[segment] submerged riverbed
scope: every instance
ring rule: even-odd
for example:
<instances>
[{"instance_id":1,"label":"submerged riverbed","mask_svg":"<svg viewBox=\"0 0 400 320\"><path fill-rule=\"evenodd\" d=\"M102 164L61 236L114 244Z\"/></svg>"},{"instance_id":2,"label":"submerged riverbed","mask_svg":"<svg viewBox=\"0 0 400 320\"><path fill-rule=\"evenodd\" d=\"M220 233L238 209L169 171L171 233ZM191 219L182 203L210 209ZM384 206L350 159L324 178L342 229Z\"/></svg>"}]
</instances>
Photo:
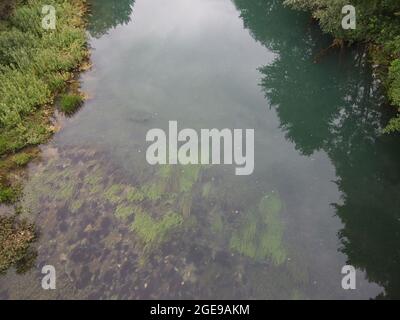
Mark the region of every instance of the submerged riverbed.
<instances>
[{"instance_id":1,"label":"submerged riverbed","mask_svg":"<svg viewBox=\"0 0 400 320\"><path fill-rule=\"evenodd\" d=\"M400 298L400 209L399 185L400 181L398 137L380 134L387 120L382 112L384 101L361 50L330 53L315 64L314 59L331 41L310 25L308 17L281 6L281 1L213 0L124 0L118 1L92 0L92 14L89 23L92 69L81 76L81 87L89 98L77 114L63 121L63 128L42 150L41 158L31 164L20 209L23 215L34 221L40 232L28 270L21 275L12 270L0 277L0 298L91 298L314 299L363 299L381 297ZM155 128L167 129L169 121L175 121L183 128L255 128L255 170L251 176L235 176L232 166L149 166L146 161L146 131ZM357 290L344 291L341 285L341 269L348 263L357 269ZM48 291L41 289L42 265L54 265L57 272L57 289Z\"/></svg>"}]
</instances>

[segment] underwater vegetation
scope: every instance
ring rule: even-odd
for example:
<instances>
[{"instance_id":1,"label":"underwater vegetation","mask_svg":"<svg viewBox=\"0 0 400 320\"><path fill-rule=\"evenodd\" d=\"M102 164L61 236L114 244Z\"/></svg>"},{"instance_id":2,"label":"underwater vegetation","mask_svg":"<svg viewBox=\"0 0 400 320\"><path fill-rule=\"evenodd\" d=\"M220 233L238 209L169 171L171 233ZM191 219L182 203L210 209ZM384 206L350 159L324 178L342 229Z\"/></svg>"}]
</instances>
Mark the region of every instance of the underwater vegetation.
<instances>
[{"instance_id":1,"label":"underwater vegetation","mask_svg":"<svg viewBox=\"0 0 400 320\"><path fill-rule=\"evenodd\" d=\"M253 209L245 215L238 231L233 233L230 243L231 249L239 253L256 260L263 260L267 258L271 259L276 265L282 264L286 259L286 252L282 245L283 227L280 215L282 208L282 203L279 196L276 192L273 192L263 197L260 202L259 207Z\"/></svg>"},{"instance_id":2,"label":"underwater vegetation","mask_svg":"<svg viewBox=\"0 0 400 320\"><path fill-rule=\"evenodd\" d=\"M158 221L154 219L146 213L139 213L135 215L135 219L131 226L131 230L137 233L146 246L153 246L163 242L170 231L175 229L181 225L183 221L182 215L173 212L169 212L160 219Z\"/></svg>"},{"instance_id":3,"label":"underwater vegetation","mask_svg":"<svg viewBox=\"0 0 400 320\"><path fill-rule=\"evenodd\" d=\"M31 160L37 156L38 151L34 148L29 150L27 149L23 152L13 155L11 155L0 160L0 203L11 204L15 203L19 198L21 194L22 185L21 179L23 175L23 169Z\"/></svg>"},{"instance_id":4,"label":"underwater vegetation","mask_svg":"<svg viewBox=\"0 0 400 320\"><path fill-rule=\"evenodd\" d=\"M169 233L179 228L190 214L190 210L192 205L192 198L193 188L198 179L200 170L200 166L189 166L183 167L166 165L160 167L153 179L139 187L130 186L126 187L115 185L109 188L106 193L106 198L113 203L119 203L115 213L118 218L126 219L133 215L133 221L129 229L137 235L145 250L155 249L166 241Z\"/></svg>"},{"instance_id":5,"label":"underwater vegetation","mask_svg":"<svg viewBox=\"0 0 400 320\"><path fill-rule=\"evenodd\" d=\"M35 239L36 235L33 224L31 224L25 221L20 221L15 217L4 217L0 216L0 274L8 270L10 267L15 266L17 271L24 272L24 265L23 261L26 257L31 245Z\"/></svg>"},{"instance_id":6,"label":"underwater vegetation","mask_svg":"<svg viewBox=\"0 0 400 320\"><path fill-rule=\"evenodd\" d=\"M250 198L239 198L243 191L237 184L228 182L216 173L215 168L199 166L173 166L148 167L137 174L127 174L124 168L115 167L109 160L110 154L92 148L70 147L64 150L49 146L42 152L47 155L32 167L29 183L25 186L20 203L21 218L34 217L36 223L47 232L40 234L40 259L52 260L59 273L59 285L68 287L66 296L75 296L77 288L81 297L155 298L175 297L186 298L200 296L214 297L217 291L224 299L239 296L274 298L277 293L271 291L269 283L283 283L281 294L290 297L293 283L302 283L297 271L298 267L284 262L289 249L282 245L282 235L284 231L281 214L283 206L279 193L271 192L266 195L252 192ZM248 190L256 191L260 187L249 185ZM235 290L228 284L234 283ZM265 262L271 262L266 269ZM235 194L230 191L240 189Z\"/></svg>"},{"instance_id":7,"label":"underwater vegetation","mask_svg":"<svg viewBox=\"0 0 400 320\"><path fill-rule=\"evenodd\" d=\"M16 165L20 167L27 165L34 156L32 154L28 153L21 153L14 155L12 158L12 160L15 164Z\"/></svg>"},{"instance_id":8,"label":"underwater vegetation","mask_svg":"<svg viewBox=\"0 0 400 320\"><path fill-rule=\"evenodd\" d=\"M71 214L76 214L86 208L91 208L95 202L96 207L113 211L115 217L125 224L137 239L137 246L142 247L143 252L156 249L164 243L170 233L181 226L190 214L192 203L192 193L200 174L200 166L188 166L184 168L175 166L162 166L144 182L140 186L128 181L122 182L121 176L115 180L107 174L99 161L87 160L79 162L78 166L73 164L73 160L68 158L62 159L58 156L41 171L32 176L29 185L24 191L24 196L21 202L25 214L39 213L43 209L42 204L47 202L51 207L55 206L66 207ZM84 151L76 150L76 155L84 155Z\"/></svg>"},{"instance_id":9,"label":"underwater vegetation","mask_svg":"<svg viewBox=\"0 0 400 320\"><path fill-rule=\"evenodd\" d=\"M19 194L19 190L17 188L9 186L1 185L0 186L0 202L3 203L9 204L15 202L18 198Z\"/></svg>"}]
</instances>

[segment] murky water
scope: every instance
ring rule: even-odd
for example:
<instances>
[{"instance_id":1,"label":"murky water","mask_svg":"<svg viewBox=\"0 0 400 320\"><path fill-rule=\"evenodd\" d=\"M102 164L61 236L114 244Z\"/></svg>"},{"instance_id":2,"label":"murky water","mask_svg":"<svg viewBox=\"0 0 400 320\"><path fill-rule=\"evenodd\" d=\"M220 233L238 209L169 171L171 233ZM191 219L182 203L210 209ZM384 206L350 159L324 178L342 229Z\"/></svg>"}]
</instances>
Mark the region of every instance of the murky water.
<instances>
[{"instance_id":1,"label":"murky water","mask_svg":"<svg viewBox=\"0 0 400 320\"><path fill-rule=\"evenodd\" d=\"M383 100L360 50L330 53L313 63L319 52L331 41L309 24L308 17L281 7L280 1L216 0L127 0L119 1L93 0L93 13L90 23L93 68L81 76L82 90L91 97L74 117L65 120L64 127L43 150L42 158L31 165L22 206L23 214L36 222L41 233L34 247L37 255L30 269L21 275L12 270L0 278L0 298L144 298L291 299L400 297L400 181L398 137L382 136L380 130L386 120L381 111ZM232 166L149 166L145 159L147 130L154 128L168 128L168 120L177 120L179 128L255 128L255 172L250 176L235 176ZM341 286L341 268L349 263L357 269L357 290L344 291ZM41 266L55 265L57 273L57 290L44 291L41 287Z\"/></svg>"}]
</instances>

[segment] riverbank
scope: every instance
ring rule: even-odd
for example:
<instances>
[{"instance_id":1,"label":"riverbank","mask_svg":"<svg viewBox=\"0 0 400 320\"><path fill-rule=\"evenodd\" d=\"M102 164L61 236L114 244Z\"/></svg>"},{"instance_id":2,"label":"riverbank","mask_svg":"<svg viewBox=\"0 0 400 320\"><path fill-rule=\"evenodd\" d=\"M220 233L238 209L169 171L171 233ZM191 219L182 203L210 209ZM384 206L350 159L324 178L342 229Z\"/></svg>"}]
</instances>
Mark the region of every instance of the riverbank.
<instances>
[{"instance_id":1,"label":"riverbank","mask_svg":"<svg viewBox=\"0 0 400 320\"><path fill-rule=\"evenodd\" d=\"M20 176L17 172L29 163L37 154L37 150L31 148L48 140L57 129L52 120L55 109L56 101L60 111L68 115L81 105L83 100L82 95L70 86L75 74L84 69L88 57L85 16L87 9L86 0L31 0L28 4L15 0L6 0L0 8L0 146L0 203L13 203L18 199L21 187ZM43 14L42 10L45 5L52 5L55 9L55 30L43 28L42 21L50 11Z\"/></svg>"},{"instance_id":2,"label":"riverbank","mask_svg":"<svg viewBox=\"0 0 400 320\"><path fill-rule=\"evenodd\" d=\"M309 11L325 33L331 34L335 39L332 47L344 46L346 44L351 45L355 43L366 43L368 47L369 55L371 62L374 66L376 75L381 82L388 98L388 102L397 110L396 116L392 118L384 130L385 133L400 132L400 75L400 3L396 0L391 0L383 2L376 2L373 4L367 1L347 0L285 0L284 4L294 9ZM342 14L342 8L346 5L353 5L356 9L356 29L352 30L344 30L340 24L345 14Z\"/></svg>"}]
</instances>

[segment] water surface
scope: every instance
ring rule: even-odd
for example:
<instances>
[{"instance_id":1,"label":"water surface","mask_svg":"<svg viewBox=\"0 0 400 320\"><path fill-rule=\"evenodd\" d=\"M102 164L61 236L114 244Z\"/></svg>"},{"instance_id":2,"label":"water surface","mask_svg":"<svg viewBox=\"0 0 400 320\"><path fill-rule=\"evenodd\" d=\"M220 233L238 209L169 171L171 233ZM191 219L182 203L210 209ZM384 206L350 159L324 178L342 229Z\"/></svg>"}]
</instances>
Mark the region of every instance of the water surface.
<instances>
[{"instance_id":1,"label":"water surface","mask_svg":"<svg viewBox=\"0 0 400 320\"><path fill-rule=\"evenodd\" d=\"M41 235L35 245L37 257L32 268L21 276L11 270L0 279L0 296L10 298L144 298L333 299L400 298L400 254L399 151L397 137L383 136L380 131L386 120L381 111L384 102L361 49L330 53L315 63L315 58L331 41L310 24L307 16L282 7L280 1L214 0L129 0L117 1L93 0L89 27L93 68L81 76L82 89L90 97L83 108L71 119L66 119L63 128L43 150L42 159L31 165L22 205L24 213L37 223ZM167 128L169 120L177 120L180 128L255 128L255 172L249 177L238 177L231 166L150 167L145 161L146 133L151 128ZM55 265L57 272L57 291L45 291L40 288L41 267L46 264ZM349 263L357 269L357 290L344 291L341 286L341 268Z\"/></svg>"}]
</instances>

